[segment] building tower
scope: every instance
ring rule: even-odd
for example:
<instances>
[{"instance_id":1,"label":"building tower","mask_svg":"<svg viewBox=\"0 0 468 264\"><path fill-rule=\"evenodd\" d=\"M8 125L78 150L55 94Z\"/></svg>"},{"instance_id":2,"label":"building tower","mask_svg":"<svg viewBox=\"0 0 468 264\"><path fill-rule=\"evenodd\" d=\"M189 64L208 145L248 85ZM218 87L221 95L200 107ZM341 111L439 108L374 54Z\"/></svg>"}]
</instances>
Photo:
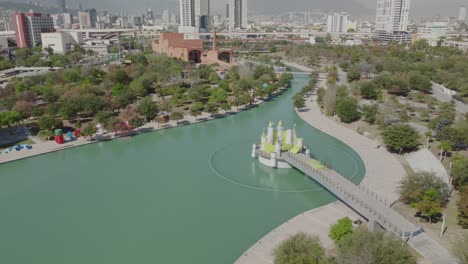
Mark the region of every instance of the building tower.
<instances>
[{"instance_id":1,"label":"building tower","mask_svg":"<svg viewBox=\"0 0 468 264\"><path fill-rule=\"evenodd\" d=\"M407 29L409 17L410 0L378 0L377 5L376 21L376 25L375 29L377 34L378 39L384 42L394 41L405 42L409 41L410 39Z\"/></svg>"},{"instance_id":2,"label":"building tower","mask_svg":"<svg viewBox=\"0 0 468 264\"><path fill-rule=\"evenodd\" d=\"M16 33L17 48L31 48L36 46L41 43L41 33L50 32L55 32L53 19L48 14L34 13L14 13L13 15L14 25Z\"/></svg>"},{"instance_id":3,"label":"building tower","mask_svg":"<svg viewBox=\"0 0 468 264\"><path fill-rule=\"evenodd\" d=\"M180 26L183 27L195 27L195 0L180 0Z\"/></svg>"},{"instance_id":4,"label":"building tower","mask_svg":"<svg viewBox=\"0 0 468 264\"><path fill-rule=\"evenodd\" d=\"M57 0L57 4L59 11L60 14L65 13L67 12L66 5L66 1L64 0Z\"/></svg>"},{"instance_id":5,"label":"building tower","mask_svg":"<svg viewBox=\"0 0 468 264\"><path fill-rule=\"evenodd\" d=\"M328 15L327 20L327 32L330 33L346 33L348 28L348 24L349 16L347 13L336 13Z\"/></svg>"},{"instance_id":6,"label":"building tower","mask_svg":"<svg viewBox=\"0 0 468 264\"><path fill-rule=\"evenodd\" d=\"M97 14L96 9L89 9L83 12L81 11L78 12L80 27L82 29L96 28L97 16Z\"/></svg>"},{"instance_id":7,"label":"building tower","mask_svg":"<svg viewBox=\"0 0 468 264\"><path fill-rule=\"evenodd\" d=\"M210 24L211 20L210 9L210 0L194 0L194 6L195 22L195 26L200 28L200 30L205 31L209 31Z\"/></svg>"},{"instance_id":8,"label":"building tower","mask_svg":"<svg viewBox=\"0 0 468 264\"><path fill-rule=\"evenodd\" d=\"M460 22L464 22L466 20L467 8L466 6L461 6L459 9L458 21Z\"/></svg>"},{"instance_id":9,"label":"building tower","mask_svg":"<svg viewBox=\"0 0 468 264\"><path fill-rule=\"evenodd\" d=\"M243 29L247 28L247 15L248 9L247 4L247 0L229 0L229 28L232 30L240 28Z\"/></svg>"}]
</instances>

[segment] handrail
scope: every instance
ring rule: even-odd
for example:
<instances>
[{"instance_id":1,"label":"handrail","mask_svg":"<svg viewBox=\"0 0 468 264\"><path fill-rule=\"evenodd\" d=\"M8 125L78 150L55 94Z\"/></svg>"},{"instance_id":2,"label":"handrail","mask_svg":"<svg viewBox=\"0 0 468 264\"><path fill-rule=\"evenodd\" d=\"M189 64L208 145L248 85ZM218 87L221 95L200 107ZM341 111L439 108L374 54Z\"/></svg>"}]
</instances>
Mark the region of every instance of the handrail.
<instances>
[{"instance_id":1,"label":"handrail","mask_svg":"<svg viewBox=\"0 0 468 264\"><path fill-rule=\"evenodd\" d=\"M387 200L381 197L377 194L364 186L356 185L344 177L331 177L335 175L341 176L332 170L328 170L320 171L311 166L306 159L309 158L302 154L293 154L285 151L282 156L285 160L298 169L302 171L307 175L318 182L333 193L350 206L368 218L372 218L388 230L392 231L398 235L405 238L417 235L424 230L413 223L412 223L391 208ZM412 229L416 231L407 231Z\"/></svg>"}]
</instances>

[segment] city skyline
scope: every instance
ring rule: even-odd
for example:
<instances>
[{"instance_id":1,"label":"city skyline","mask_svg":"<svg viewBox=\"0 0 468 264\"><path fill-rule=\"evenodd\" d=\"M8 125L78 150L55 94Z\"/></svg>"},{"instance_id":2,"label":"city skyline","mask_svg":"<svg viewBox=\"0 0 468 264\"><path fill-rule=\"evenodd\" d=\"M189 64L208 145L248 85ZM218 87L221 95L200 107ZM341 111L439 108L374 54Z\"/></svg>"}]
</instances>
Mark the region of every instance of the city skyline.
<instances>
[{"instance_id":1,"label":"city skyline","mask_svg":"<svg viewBox=\"0 0 468 264\"><path fill-rule=\"evenodd\" d=\"M377 0L351 0L347 1L339 0L330 0L326 1L322 0L291 0L286 2L277 0L251 0L249 3L249 12L259 14L279 14L287 12L297 12L321 9L333 12L347 12L354 16L374 17ZM137 0L130 2L110 0L98 0L96 1L86 0L79 1L67 2L69 8L76 9L80 2L84 8L95 8L99 10L107 10L115 12L126 12L134 14L138 14L149 8L153 9L155 13L160 15L166 9L178 13L179 9L179 0L160 0L156 1L142 0ZM467 5L468 3L458 0L448 0L446 1L434 0L416 1L412 1L412 10L411 17L426 17L439 15L444 16L452 16L457 17L460 6ZM211 14L225 14L226 4L229 0L212 1L211 6ZM43 3L49 6L57 6L57 0L45 0ZM24 0L8 0L12 2L21 3L27 2Z\"/></svg>"}]
</instances>

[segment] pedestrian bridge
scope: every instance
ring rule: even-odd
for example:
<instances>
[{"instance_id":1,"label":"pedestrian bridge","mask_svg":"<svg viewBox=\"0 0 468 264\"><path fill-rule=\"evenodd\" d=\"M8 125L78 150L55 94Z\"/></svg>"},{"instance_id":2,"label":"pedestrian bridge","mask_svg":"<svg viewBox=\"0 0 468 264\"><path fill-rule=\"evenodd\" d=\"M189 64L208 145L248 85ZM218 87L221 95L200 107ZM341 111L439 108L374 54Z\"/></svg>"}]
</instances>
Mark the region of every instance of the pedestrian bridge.
<instances>
[{"instance_id":1,"label":"pedestrian bridge","mask_svg":"<svg viewBox=\"0 0 468 264\"><path fill-rule=\"evenodd\" d=\"M368 229L373 230L380 226L382 228L395 234L403 239L408 239L423 232L422 228L417 226L406 219L392 209L387 201L368 189L362 186L354 184L331 169L317 170L310 165L311 158L304 154L295 154L288 152L281 153L281 158L292 166L301 171L327 189L343 202L369 221ZM261 155L265 153L257 153Z\"/></svg>"}]
</instances>

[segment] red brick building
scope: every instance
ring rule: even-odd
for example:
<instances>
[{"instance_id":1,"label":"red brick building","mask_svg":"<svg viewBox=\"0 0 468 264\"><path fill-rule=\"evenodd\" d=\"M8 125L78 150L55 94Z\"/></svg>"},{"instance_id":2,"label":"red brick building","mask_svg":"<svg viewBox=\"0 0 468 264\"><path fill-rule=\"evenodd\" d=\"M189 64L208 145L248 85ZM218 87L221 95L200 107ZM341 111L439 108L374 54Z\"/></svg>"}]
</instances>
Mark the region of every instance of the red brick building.
<instances>
[{"instance_id":1,"label":"red brick building","mask_svg":"<svg viewBox=\"0 0 468 264\"><path fill-rule=\"evenodd\" d=\"M186 40L183 33L161 33L159 40L154 40L152 46L153 52L160 53L164 53L171 57L180 59L189 62L208 64L217 63L224 66L229 66L232 61L232 50L217 50L216 43L216 33L214 33L213 44L213 49L207 52L204 51L203 44L203 40L198 39L196 40Z\"/></svg>"}]
</instances>

